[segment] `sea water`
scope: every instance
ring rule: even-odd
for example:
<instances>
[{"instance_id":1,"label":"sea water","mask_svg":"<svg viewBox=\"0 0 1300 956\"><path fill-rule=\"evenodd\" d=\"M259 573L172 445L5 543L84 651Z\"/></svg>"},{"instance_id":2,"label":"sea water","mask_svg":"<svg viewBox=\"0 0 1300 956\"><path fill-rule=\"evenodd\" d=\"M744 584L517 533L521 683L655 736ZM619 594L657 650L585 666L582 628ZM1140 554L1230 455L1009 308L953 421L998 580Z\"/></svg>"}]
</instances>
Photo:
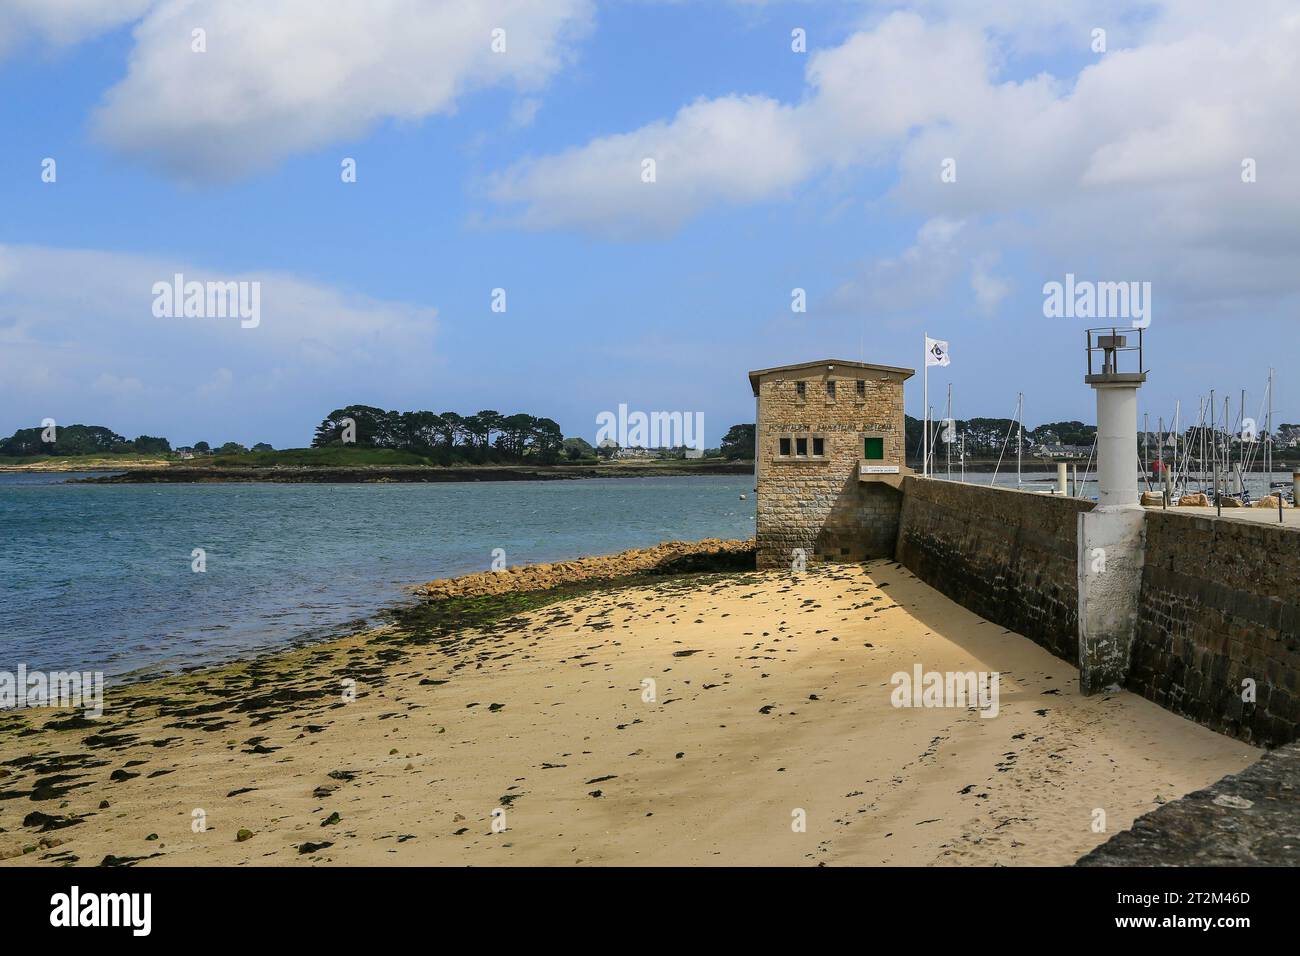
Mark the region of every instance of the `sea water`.
<instances>
[{"instance_id":1,"label":"sea water","mask_svg":"<svg viewBox=\"0 0 1300 956\"><path fill-rule=\"evenodd\" d=\"M749 475L410 484L69 484L79 474L1 474L0 479L0 669L29 668L102 671L109 676L172 670L228 660L336 632L409 595L408 588L432 579L490 569L496 554L508 565L569 559L678 540L751 537L754 530L753 479Z\"/></svg>"}]
</instances>

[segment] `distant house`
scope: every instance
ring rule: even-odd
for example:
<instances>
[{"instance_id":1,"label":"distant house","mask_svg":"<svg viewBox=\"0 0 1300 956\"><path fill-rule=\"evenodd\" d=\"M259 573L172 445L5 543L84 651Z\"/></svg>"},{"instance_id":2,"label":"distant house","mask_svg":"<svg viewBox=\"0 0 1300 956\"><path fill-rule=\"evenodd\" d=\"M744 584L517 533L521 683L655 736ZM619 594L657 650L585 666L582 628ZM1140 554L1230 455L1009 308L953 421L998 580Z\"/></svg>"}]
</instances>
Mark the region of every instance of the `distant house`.
<instances>
[{"instance_id":1,"label":"distant house","mask_svg":"<svg viewBox=\"0 0 1300 956\"><path fill-rule=\"evenodd\" d=\"M635 447L619 448L616 453L616 457L620 459L645 459L659 456L659 449L651 449L637 446Z\"/></svg>"},{"instance_id":2,"label":"distant house","mask_svg":"<svg viewBox=\"0 0 1300 956\"><path fill-rule=\"evenodd\" d=\"M1033 447L1032 454L1039 458L1051 460L1068 460L1088 457L1092 452L1092 448L1078 445L1068 445L1055 443L1040 444Z\"/></svg>"},{"instance_id":3,"label":"distant house","mask_svg":"<svg viewBox=\"0 0 1300 956\"><path fill-rule=\"evenodd\" d=\"M190 460L194 458L196 454L194 448L186 446L176 448L175 451L181 460Z\"/></svg>"}]
</instances>

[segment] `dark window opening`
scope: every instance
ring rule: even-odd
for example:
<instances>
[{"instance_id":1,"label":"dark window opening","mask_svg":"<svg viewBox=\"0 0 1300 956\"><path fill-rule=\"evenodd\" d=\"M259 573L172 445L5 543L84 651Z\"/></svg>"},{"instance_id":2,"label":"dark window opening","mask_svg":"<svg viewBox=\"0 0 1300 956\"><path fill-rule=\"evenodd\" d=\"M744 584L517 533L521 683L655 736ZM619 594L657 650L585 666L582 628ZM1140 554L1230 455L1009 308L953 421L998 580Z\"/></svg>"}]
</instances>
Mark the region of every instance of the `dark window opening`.
<instances>
[{"instance_id":1,"label":"dark window opening","mask_svg":"<svg viewBox=\"0 0 1300 956\"><path fill-rule=\"evenodd\" d=\"M798 381L796 384L796 388L797 398L803 401L806 397L806 383L802 381Z\"/></svg>"},{"instance_id":2,"label":"dark window opening","mask_svg":"<svg viewBox=\"0 0 1300 956\"><path fill-rule=\"evenodd\" d=\"M796 456L807 456L808 452L808 439L804 437L800 437L796 439Z\"/></svg>"},{"instance_id":3,"label":"dark window opening","mask_svg":"<svg viewBox=\"0 0 1300 956\"><path fill-rule=\"evenodd\" d=\"M779 454L782 456L789 456L791 453L791 439L788 437L783 437L779 439Z\"/></svg>"},{"instance_id":4,"label":"dark window opening","mask_svg":"<svg viewBox=\"0 0 1300 956\"><path fill-rule=\"evenodd\" d=\"M856 394L859 399L865 399L865 380L856 380Z\"/></svg>"},{"instance_id":5,"label":"dark window opening","mask_svg":"<svg viewBox=\"0 0 1300 956\"><path fill-rule=\"evenodd\" d=\"M826 394L828 399L833 401L836 397L836 383L833 379L826 382Z\"/></svg>"},{"instance_id":6,"label":"dark window opening","mask_svg":"<svg viewBox=\"0 0 1300 956\"><path fill-rule=\"evenodd\" d=\"M824 438L820 437L815 437L812 439L813 447L813 456L824 456Z\"/></svg>"}]
</instances>

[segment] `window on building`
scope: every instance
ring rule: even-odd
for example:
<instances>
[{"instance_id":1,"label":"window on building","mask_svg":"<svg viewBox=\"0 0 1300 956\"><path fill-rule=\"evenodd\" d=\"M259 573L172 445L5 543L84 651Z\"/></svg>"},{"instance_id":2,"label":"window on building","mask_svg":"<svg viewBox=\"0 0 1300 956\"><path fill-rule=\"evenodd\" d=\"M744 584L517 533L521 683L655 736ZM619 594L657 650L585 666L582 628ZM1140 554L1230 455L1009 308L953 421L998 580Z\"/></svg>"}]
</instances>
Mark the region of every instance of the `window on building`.
<instances>
[{"instance_id":1,"label":"window on building","mask_svg":"<svg viewBox=\"0 0 1300 956\"><path fill-rule=\"evenodd\" d=\"M829 401L834 401L836 398L836 383L833 379L826 382L826 396Z\"/></svg>"},{"instance_id":2,"label":"window on building","mask_svg":"<svg viewBox=\"0 0 1300 956\"><path fill-rule=\"evenodd\" d=\"M825 458L827 453L826 444L826 439L825 435L796 434L777 436L777 458L814 459Z\"/></svg>"},{"instance_id":3,"label":"window on building","mask_svg":"<svg viewBox=\"0 0 1300 956\"><path fill-rule=\"evenodd\" d=\"M884 441L883 437L875 436L876 437L869 436L864 438L864 458L868 460L884 460Z\"/></svg>"},{"instance_id":4,"label":"window on building","mask_svg":"<svg viewBox=\"0 0 1300 956\"><path fill-rule=\"evenodd\" d=\"M802 401L806 399L806 382L802 381L798 381L796 384L796 396L798 400Z\"/></svg>"},{"instance_id":5,"label":"window on building","mask_svg":"<svg viewBox=\"0 0 1300 956\"><path fill-rule=\"evenodd\" d=\"M856 380L856 395L859 400L865 400L865 396L866 392L865 385L866 384L864 380Z\"/></svg>"}]
</instances>

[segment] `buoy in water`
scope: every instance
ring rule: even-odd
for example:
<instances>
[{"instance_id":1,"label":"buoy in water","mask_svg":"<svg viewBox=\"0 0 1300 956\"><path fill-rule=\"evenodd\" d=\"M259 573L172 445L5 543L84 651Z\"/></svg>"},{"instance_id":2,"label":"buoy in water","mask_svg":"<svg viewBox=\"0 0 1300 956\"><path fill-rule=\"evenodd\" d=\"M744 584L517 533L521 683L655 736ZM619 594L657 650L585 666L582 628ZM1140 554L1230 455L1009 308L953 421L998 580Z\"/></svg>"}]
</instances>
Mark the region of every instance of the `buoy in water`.
<instances>
[{"instance_id":1,"label":"buoy in water","mask_svg":"<svg viewBox=\"0 0 1300 956\"><path fill-rule=\"evenodd\" d=\"M746 500L746 495L742 492L739 496L740 501L741 500Z\"/></svg>"}]
</instances>

